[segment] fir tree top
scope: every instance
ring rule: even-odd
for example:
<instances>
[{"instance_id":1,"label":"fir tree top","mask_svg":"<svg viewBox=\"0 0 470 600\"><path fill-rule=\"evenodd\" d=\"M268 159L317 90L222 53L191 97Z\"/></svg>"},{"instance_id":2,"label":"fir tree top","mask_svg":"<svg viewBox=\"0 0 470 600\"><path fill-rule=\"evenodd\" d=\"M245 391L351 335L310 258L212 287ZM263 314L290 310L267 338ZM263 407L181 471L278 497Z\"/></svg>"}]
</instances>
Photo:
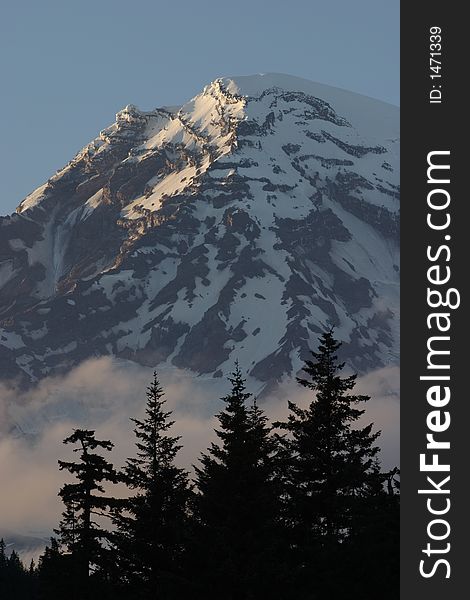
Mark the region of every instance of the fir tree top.
<instances>
[{"instance_id":1,"label":"fir tree top","mask_svg":"<svg viewBox=\"0 0 470 600\"><path fill-rule=\"evenodd\" d=\"M167 431L174 425L174 421L170 419L172 412L164 410L164 392L154 371L152 381L147 390L147 401L144 418L140 420L136 418L130 418L135 425L134 433L136 437L137 456L127 460L126 469L126 482L131 487L137 487L146 486L145 481L149 482L154 481L157 476L164 468L173 468L173 460L181 448L179 444L180 436L170 436Z\"/></svg>"}]
</instances>

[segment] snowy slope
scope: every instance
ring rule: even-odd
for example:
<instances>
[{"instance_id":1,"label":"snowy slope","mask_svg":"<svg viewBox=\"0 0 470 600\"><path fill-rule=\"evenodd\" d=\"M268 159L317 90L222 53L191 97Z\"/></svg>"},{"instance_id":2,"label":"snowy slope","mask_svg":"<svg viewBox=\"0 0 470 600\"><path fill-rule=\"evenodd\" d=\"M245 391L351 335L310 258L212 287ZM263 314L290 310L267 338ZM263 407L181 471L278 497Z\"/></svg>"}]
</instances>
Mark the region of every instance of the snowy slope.
<instances>
[{"instance_id":1,"label":"snowy slope","mask_svg":"<svg viewBox=\"0 0 470 600\"><path fill-rule=\"evenodd\" d=\"M183 107L142 112L131 104L117 114L115 123L106 129L57 174L22 202L13 216L0 220L0 363L6 376L35 381L50 373L63 372L91 356L110 354L146 365L166 364L219 378L231 368L236 358L250 370L250 375L266 386L295 373L321 330L334 324L353 368L362 372L398 361L398 305L399 115L396 107L352 93L286 75L268 74L215 80Z\"/></svg>"}]
</instances>

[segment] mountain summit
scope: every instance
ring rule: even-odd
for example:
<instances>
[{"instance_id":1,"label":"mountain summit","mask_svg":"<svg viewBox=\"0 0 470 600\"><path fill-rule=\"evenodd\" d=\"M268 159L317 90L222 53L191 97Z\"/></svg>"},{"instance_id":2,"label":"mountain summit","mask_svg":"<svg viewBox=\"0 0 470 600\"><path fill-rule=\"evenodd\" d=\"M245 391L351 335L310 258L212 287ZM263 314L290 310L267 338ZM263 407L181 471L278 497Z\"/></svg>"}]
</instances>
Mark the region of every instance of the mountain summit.
<instances>
[{"instance_id":1,"label":"mountain summit","mask_svg":"<svg viewBox=\"0 0 470 600\"><path fill-rule=\"evenodd\" d=\"M398 361L399 110L395 107L363 96L286 75L268 74L215 80L184 106L143 112L131 104L116 114L116 121L76 155L70 163L22 201L14 215L0 219L0 363L4 377L36 381L47 375L64 372L91 356L112 355L152 366L162 363L217 377L231 370L236 358L264 388L297 372L308 349L327 326L334 325L352 368L363 372Z\"/></svg>"}]
</instances>

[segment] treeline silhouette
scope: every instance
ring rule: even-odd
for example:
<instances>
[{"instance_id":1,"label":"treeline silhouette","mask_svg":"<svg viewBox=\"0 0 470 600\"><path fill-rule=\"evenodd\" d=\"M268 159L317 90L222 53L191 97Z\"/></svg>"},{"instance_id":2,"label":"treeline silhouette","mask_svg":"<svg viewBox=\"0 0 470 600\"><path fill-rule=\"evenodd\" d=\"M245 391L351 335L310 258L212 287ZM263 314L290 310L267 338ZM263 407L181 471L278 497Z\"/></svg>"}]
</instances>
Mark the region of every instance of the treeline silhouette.
<instances>
[{"instance_id":1,"label":"treeline silhouette","mask_svg":"<svg viewBox=\"0 0 470 600\"><path fill-rule=\"evenodd\" d=\"M138 600L177 599L232 600L399 599L399 494L396 469L387 473L381 470L373 425L359 427L358 420L365 411L358 407L370 398L352 394L357 375L342 377L337 352L340 346L331 330L321 335L319 348L306 363L298 383L312 391L311 404L303 409L290 401L288 420L271 424L246 387L238 364L229 380L231 387L218 418L217 439L200 458L194 481L174 462L180 447L179 438L171 435L171 414L165 410L164 393L155 374L147 393L146 413L141 421L133 418L136 452L119 471L106 458L113 445L111 441L97 439L93 430L77 429L63 441L77 452L76 462L59 461L59 468L73 476L74 483L65 483L59 492L65 507L56 535L37 563L25 569L15 551L7 558L4 542L0 543L0 590L2 598L43 600L134 599ZM129 492L125 499L112 497L110 484L124 484Z\"/></svg>"}]
</instances>

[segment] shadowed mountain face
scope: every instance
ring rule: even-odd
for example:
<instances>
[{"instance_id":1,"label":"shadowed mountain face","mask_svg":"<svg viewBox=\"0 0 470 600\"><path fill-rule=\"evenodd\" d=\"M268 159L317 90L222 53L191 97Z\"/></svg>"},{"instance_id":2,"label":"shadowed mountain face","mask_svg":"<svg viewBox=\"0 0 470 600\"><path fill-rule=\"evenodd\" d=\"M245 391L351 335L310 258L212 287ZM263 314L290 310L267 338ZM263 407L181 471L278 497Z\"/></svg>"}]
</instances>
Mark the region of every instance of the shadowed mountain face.
<instances>
[{"instance_id":1,"label":"shadowed mountain face","mask_svg":"<svg viewBox=\"0 0 470 600\"><path fill-rule=\"evenodd\" d=\"M398 361L398 145L398 108L365 97L282 74L216 80L182 108L163 108L145 113L130 105L116 115L116 120L60 171L22 202L13 216L0 219L0 366L2 377L34 382L49 374L63 373L90 356L113 355L151 366L163 363L218 377L231 370L236 357L266 389L281 378L294 375L322 330L334 324L351 368L362 372Z\"/></svg>"}]
</instances>

